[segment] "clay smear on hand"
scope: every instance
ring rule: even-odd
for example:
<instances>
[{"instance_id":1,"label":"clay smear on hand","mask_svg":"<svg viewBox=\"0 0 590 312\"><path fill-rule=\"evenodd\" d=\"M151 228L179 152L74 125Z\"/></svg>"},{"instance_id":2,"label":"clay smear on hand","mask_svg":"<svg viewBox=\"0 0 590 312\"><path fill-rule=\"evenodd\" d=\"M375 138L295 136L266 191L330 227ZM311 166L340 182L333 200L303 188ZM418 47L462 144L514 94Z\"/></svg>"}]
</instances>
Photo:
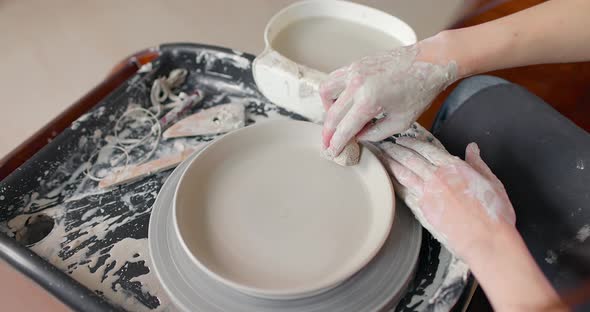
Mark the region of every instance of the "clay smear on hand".
<instances>
[{"instance_id":1,"label":"clay smear on hand","mask_svg":"<svg viewBox=\"0 0 590 312\"><path fill-rule=\"evenodd\" d=\"M365 57L333 72L320 86L320 94L327 113L324 124L323 140L326 148L334 155L338 154L350 140L357 136L360 140L377 142L397 133L407 130L422 112L427 109L434 98L457 78L457 65L453 61L440 64L419 61L419 48L414 45L375 55Z\"/></svg>"}]
</instances>

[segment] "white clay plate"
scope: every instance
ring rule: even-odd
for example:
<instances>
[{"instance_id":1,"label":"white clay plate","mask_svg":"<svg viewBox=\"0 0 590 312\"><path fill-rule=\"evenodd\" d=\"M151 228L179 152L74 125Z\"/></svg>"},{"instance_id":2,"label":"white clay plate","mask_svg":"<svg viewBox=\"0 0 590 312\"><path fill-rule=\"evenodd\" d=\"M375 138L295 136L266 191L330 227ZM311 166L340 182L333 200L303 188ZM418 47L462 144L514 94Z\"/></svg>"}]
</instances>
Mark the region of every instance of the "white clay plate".
<instances>
[{"instance_id":1,"label":"white clay plate","mask_svg":"<svg viewBox=\"0 0 590 312\"><path fill-rule=\"evenodd\" d=\"M201 269L213 279L247 294L259 297L281 299L305 297L329 290L357 272L375 256L388 236L394 216L394 198L392 186L386 171L375 155L366 148L362 148L359 165L343 167L320 157L321 127L311 123L296 121L269 121L227 134L211 144L189 163L176 189L173 214L174 226L183 250L191 258L195 268Z\"/></svg>"},{"instance_id":2,"label":"white clay plate","mask_svg":"<svg viewBox=\"0 0 590 312\"><path fill-rule=\"evenodd\" d=\"M171 299L175 307L181 311L200 311L219 312L242 311L273 312L329 312L333 311L348 312L369 312L393 310L412 278L420 251L422 238L422 227L402 201L397 200L394 221L389 236L377 255L359 272L336 287L317 295L300 299L282 300L265 299L244 294L219 282L194 265L193 261L183 249L174 230L172 202L180 176L190 161L195 158L196 154L184 162L171 174L162 187L153 206L150 218L148 240L152 269L158 277L164 290Z\"/></svg>"}]
</instances>

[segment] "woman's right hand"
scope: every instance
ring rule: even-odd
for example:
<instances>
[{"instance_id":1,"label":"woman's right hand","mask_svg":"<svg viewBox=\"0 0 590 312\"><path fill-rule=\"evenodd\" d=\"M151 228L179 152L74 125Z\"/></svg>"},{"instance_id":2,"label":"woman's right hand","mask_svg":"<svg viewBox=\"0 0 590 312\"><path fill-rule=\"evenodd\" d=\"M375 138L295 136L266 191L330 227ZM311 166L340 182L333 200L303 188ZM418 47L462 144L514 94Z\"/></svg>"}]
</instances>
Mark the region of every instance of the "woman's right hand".
<instances>
[{"instance_id":1,"label":"woman's right hand","mask_svg":"<svg viewBox=\"0 0 590 312\"><path fill-rule=\"evenodd\" d=\"M428 39L411 46L402 47L375 55L365 57L333 72L329 76L320 86L320 94L326 113L322 136L326 156L336 157L350 140L358 136L358 140L380 141L394 134L405 131L420 115L440 92L458 78L457 64L441 56L440 51L444 50L445 43L440 40Z\"/></svg>"}]
</instances>

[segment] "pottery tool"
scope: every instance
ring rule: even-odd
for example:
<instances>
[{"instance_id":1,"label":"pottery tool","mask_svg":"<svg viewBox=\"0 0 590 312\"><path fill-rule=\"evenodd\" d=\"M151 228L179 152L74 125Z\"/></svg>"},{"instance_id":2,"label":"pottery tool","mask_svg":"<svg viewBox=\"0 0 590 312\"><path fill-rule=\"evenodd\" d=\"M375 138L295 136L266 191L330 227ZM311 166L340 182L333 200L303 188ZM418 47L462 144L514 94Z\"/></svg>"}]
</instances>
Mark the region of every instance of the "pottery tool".
<instances>
[{"instance_id":1,"label":"pottery tool","mask_svg":"<svg viewBox=\"0 0 590 312\"><path fill-rule=\"evenodd\" d=\"M245 125L245 108L243 104L239 103L230 103L209 108L189 116L179 121L164 132L162 137L165 139L190 136L218 134L228 132L232 130L240 128Z\"/></svg>"},{"instance_id":2,"label":"pottery tool","mask_svg":"<svg viewBox=\"0 0 590 312\"><path fill-rule=\"evenodd\" d=\"M207 109L187 117L172 126L161 137L168 138L223 133L243 127L245 124L245 112L244 105L240 103L233 103L218 106ZM100 188L106 188L134 181L149 175L163 171L174 167L183 161L190 155L206 146L208 142L203 142L196 146L184 149L181 152L147 162L112 169L110 174L103 178L97 179ZM198 92L190 96L168 113L154 126L162 127L172 122L184 111L191 107L202 99L202 93Z\"/></svg>"},{"instance_id":3,"label":"pottery tool","mask_svg":"<svg viewBox=\"0 0 590 312\"><path fill-rule=\"evenodd\" d=\"M178 87L184 83L188 74L187 70L182 68L178 68L173 70L169 73L168 77L161 77L157 79L153 82L150 94L150 98L152 106L156 109L155 115L159 116L161 112L161 107L163 103L169 99L175 101L185 93L181 92L176 96L172 91L173 89Z\"/></svg>"},{"instance_id":4,"label":"pottery tool","mask_svg":"<svg viewBox=\"0 0 590 312\"><path fill-rule=\"evenodd\" d=\"M198 103L202 100L204 96L202 92L198 91L185 98L181 98L179 102L167 113L160 119L160 126L164 129L172 123L176 121L180 116Z\"/></svg>"},{"instance_id":5,"label":"pottery tool","mask_svg":"<svg viewBox=\"0 0 590 312\"><path fill-rule=\"evenodd\" d=\"M110 167L117 164L121 161L121 157L124 157L125 163L123 167L127 167L129 164L129 155L126 149L115 145L116 146L105 147L101 148L90 157L92 161L92 165L85 169L84 174L90 179L94 181L99 182L104 178L97 176L95 172L100 171L94 168L106 165ZM112 151L109 154L109 160L105 160L105 151ZM112 156L114 151L120 151L123 155Z\"/></svg>"},{"instance_id":6,"label":"pottery tool","mask_svg":"<svg viewBox=\"0 0 590 312\"><path fill-rule=\"evenodd\" d=\"M186 118L171 126L163 135L164 138L168 138L223 133L245 126L245 110L243 104L239 103L233 103L218 106L201 111ZM107 188L138 180L146 176L166 170L174 167L184 160L190 155L206 146L206 142L203 142L197 146L184 149L179 153L153 160L148 162L135 164L113 169L110 174L101 179L99 183L99 188ZM164 127L177 119L182 113L202 100L203 96L201 92L197 92L183 100L173 109L160 119L159 123L153 126Z\"/></svg>"},{"instance_id":7,"label":"pottery tool","mask_svg":"<svg viewBox=\"0 0 590 312\"><path fill-rule=\"evenodd\" d=\"M141 107L128 110L116 121L114 129L115 146L125 151L126 161L128 163L132 162L136 165L143 163L150 159L156 151L160 142L162 132L162 128L156 115L149 110ZM133 150L142 148L147 146L151 146L147 152L141 154L142 156L132 161L130 156ZM111 164L116 165L121 161L121 156L112 158ZM130 133L139 132L141 134L142 130L147 133L139 135L139 137L131 137ZM147 123L151 125L147 127L143 126Z\"/></svg>"},{"instance_id":8,"label":"pottery tool","mask_svg":"<svg viewBox=\"0 0 590 312\"><path fill-rule=\"evenodd\" d=\"M207 109L187 117L171 127L161 137L168 138L223 133L245 126L245 110L243 104L238 103L222 105ZM200 145L183 150L179 153L153 160L148 162L135 164L113 169L110 174L101 179L97 179L100 188L106 188L134 181L149 175L163 171L174 167L187 158L190 154L203 148L207 144L203 141ZM182 113L202 100L203 96L201 92L197 92L183 100L157 123L152 126L159 136L158 129L162 128L176 120Z\"/></svg>"},{"instance_id":9,"label":"pottery tool","mask_svg":"<svg viewBox=\"0 0 590 312\"><path fill-rule=\"evenodd\" d=\"M99 188L107 188L134 181L149 175L173 168L186 159L192 154L202 149L207 146L207 142L201 142L199 145L184 149L178 153L150 161L142 164L123 167L113 169L111 174L101 179L99 183Z\"/></svg>"},{"instance_id":10,"label":"pottery tool","mask_svg":"<svg viewBox=\"0 0 590 312\"><path fill-rule=\"evenodd\" d=\"M202 100L204 96L202 92L197 90L191 96L181 92L177 95L171 91L183 84L188 73L187 69L173 69L167 77L160 77L153 82L150 97L152 105L156 112L140 107L128 110L117 120L114 128L116 144L113 149L122 151L123 155L114 156L111 160L111 165L115 166L121 162L123 156L125 156L125 166L112 168L106 177L98 177L89 170L96 165L94 164L86 171L86 175L94 181L101 182L99 186L103 188L128 182L142 177L146 175L168 169L176 165L179 155L174 155L146 163L157 150L163 129L177 120L186 112ZM152 145L151 149L130 166L130 156L133 150L141 148L147 144ZM142 128L150 131L138 137L130 137L129 133L137 131ZM170 109L164 116L158 119L163 109ZM149 139L155 136L155 142L150 144ZM174 101L164 105L163 103L170 100ZM145 128L146 122L152 125Z\"/></svg>"}]
</instances>

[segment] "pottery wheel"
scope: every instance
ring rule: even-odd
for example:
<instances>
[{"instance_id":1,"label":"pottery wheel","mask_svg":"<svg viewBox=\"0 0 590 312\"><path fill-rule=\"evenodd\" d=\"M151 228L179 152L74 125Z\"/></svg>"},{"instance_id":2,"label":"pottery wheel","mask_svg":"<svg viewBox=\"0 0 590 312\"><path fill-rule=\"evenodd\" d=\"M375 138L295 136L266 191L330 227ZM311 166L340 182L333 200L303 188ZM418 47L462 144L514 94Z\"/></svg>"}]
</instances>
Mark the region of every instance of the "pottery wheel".
<instances>
[{"instance_id":1,"label":"pottery wheel","mask_svg":"<svg viewBox=\"0 0 590 312\"><path fill-rule=\"evenodd\" d=\"M181 174L188 164L197 155L193 155L172 173L162 188L154 204L149 227L149 246L154 268L163 286L179 308L188 311L258 311L262 312L279 311L377 311L394 306L403 295L408 284L411 280L416 267L422 238L422 228L402 201L397 200L393 226L385 243L375 258L364 268L351 278L331 290L311 297L289 300L278 300L258 298L241 293L212 279L204 272L194 266L188 255L184 253L174 233L172 221L172 211L173 194Z\"/></svg>"}]
</instances>

